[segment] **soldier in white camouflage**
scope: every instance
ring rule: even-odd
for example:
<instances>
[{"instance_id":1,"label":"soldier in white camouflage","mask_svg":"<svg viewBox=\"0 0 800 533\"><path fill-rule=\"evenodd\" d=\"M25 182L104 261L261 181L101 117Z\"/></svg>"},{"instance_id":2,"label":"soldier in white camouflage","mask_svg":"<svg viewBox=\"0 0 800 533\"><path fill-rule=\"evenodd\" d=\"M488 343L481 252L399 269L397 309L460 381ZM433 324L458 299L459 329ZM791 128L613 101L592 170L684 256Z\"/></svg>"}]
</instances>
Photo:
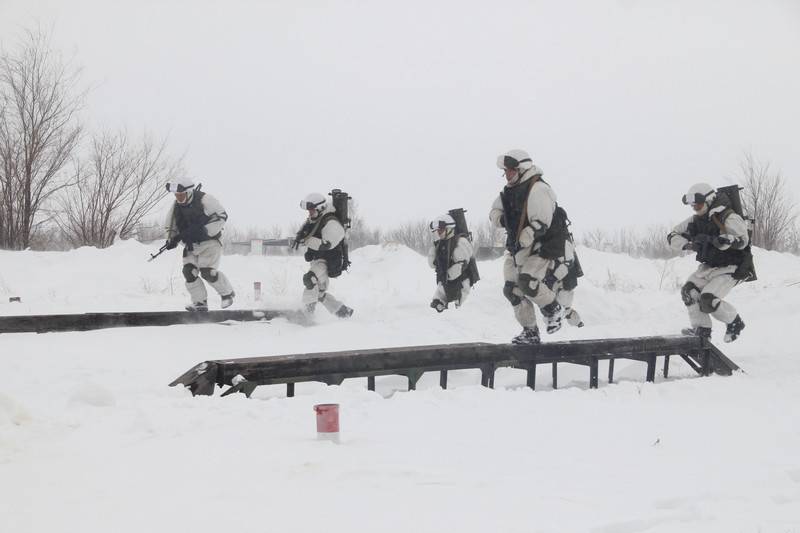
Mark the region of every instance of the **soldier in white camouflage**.
<instances>
[{"instance_id":1,"label":"soldier in white camouflage","mask_svg":"<svg viewBox=\"0 0 800 533\"><path fill-rule=\"evenodd\" d=\"M183 178L166 183L166 189L175 195L175 201L169 211L166 221L166 249L173 249L183 242L183 267L182 271L192 303L186 307L190 311L208 311L207 292L204 281L208 283L221 297L221 308L228 308L233 302L235 294L227 277L218 269L222 254L222 232L228 217L226 211L216 198L200 190L201 186L196 184L189 178Z\"/></svg>"},{"instance_id":2,"label":"soldier in white camouflage","mask_svg":"<svg viewBox=\"0 0 800 533\"><path fill-rule=\"evenodd\" d=\"M523 328L522 332L511 340L516 344L535 344L541 342L534 306L538 306L545 320L547 333L554 333L559 330L565 317L569 324L579 327L584 325L577 311L572 307L573 291L577 285L577 278L581 275L568 225L567 213L557 205L555 192L542 178L543 173L526 151L514 149L498 157L497 165L503 172L507 183L492 205L489 217L494 226L505 228L507 235L504 268L504 295L512 305L516 319Z\"/></svg>"},{"instance_id":3,"label":"soldier in white camouflage","mask_svg":"<svg viewBox=\"0 0 800 533\"><path fill-rule=\"evenodd\" d=\"M724 192L719 192L706 183L699 183L692 186L683 197L683 203L692 207L694 214L677 225L667 236L670 246L676 250L691 250L697 253L696 258L700 264L681 289L681 296L689 314L690 327L681 331L686 334L710 338L712 331L712 317L726 324L725 342L732 342L738 338L745 326L736 309L724 299L737 284L755 279L755 272L746 219L734 210L732 199Z\"/></svg>"}]
</instances>

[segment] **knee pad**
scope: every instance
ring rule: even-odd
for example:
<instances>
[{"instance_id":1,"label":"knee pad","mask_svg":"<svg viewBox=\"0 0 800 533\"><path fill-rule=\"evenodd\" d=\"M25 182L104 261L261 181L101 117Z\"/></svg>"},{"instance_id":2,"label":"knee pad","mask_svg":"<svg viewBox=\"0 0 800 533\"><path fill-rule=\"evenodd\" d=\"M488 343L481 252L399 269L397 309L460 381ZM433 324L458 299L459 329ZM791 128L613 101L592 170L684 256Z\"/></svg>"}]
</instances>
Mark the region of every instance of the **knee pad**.
<instances>
[{"instance_id":1,"label":"knee pad","mask_svg":"<svg viewBox=\"0 0 800 533\"><path fill-rule=\"evenodd\" d=\"M704 293L700 295L699 302L699 307L701 312L706 313L711 313L717 310L721 302L715 295L708 293Z\"/></svg>"},{"instance_id":2,"label":"knee pad","mask_svg":"<svg viewBox=\"0 0 800 533\"><path fill-rule=\"evenodd\" d=\"M683 301L686 306L690 306L697 302L696 295L700 295L700 290L693 282L688 282L681 287L681 296Z\"/></svg>"},{"instance_id":3,"label":"knee pad","mask_svg":"<svg viewBox=\"0 0 800 533\"><path fill-rule=\"evenodd\" d=\"M521 290L525 295L533 298L538 295L539 285L540 284L539 280L534 278L528 274L519 274L519 285Z\"/></svg>"},{"instance_id":4,"label":"knee pad","mask_svg":"<svg viewBox=\"0 0 800 533\"><path fill-rule=\"evenodd\" d=\"M198 279L197 274L197 269L196 265L189 263L183 265L182 273L187 283L192 283Z\"/></svg>"},{"instance_id":5,"label":"knee pad","mask_svg":"<svg viewBox=\"0 0 800 533\"><path fill-rule=\"evenodd\" d=\"M515 282L506 281L503 289L503 293L507 300L514 306L519 305L522 301L520 297L512 292L516 286Z\"/></svg>"},{"instance_id":6,"label":"knee pad","mask_svg":"<svg viewBox=\"0 0 800 533\"><path fill-rule=\"evenodd\" d=\"M212 268L204 267L200 269L200 274L202 278L210 283L215 283L218 279L218 272Z\"/></svg>"},{"instance_id":7,"label":"knee pad","mask_svg":"<svg viewBox=\"0 0 800 533\"><path fill-rule=\"evenodd\" d=\"M316 274L310 271L303 275L303 282L306 289L311 290L317 285L318 281Z\"/></svg>"}]
</instances>

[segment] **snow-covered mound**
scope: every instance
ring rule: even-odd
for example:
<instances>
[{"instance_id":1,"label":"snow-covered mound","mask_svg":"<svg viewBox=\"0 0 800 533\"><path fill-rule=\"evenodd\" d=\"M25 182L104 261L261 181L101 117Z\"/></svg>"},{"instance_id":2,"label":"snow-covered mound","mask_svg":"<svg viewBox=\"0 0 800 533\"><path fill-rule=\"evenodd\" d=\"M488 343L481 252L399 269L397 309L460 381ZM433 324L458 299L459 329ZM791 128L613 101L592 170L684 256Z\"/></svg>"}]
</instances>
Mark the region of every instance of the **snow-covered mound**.
<instances>
[{"instance_id":1,"label":"snow-covered mound","mask_svg":"<svg viewBox=\"0 0 800 533\"><path fill-rule=\"evenodd\" d=\"M205 359L453 342L507 342L519 329L502 294L501 260L479 263L482 277L465 306L439 315L428 307L434 277L423 256L398 245L354 250L352 270L332 282L331 291L357 312L345 322L319 311L316 326L304 327L284 321L99 330L89 332L0 335L0 532L123 532L240 529L295 531L596 531L605 533L698 531L800 531L800 423L795 407L800 404L800 353L793 335L800 311L800 257L756 250L757 281L736 288L729 298L748 324L738 342L723 346L718 324L713 339L746 372L729 378L698 378L681 362L673 360L670 380L644 384L644 365L617 363L616 383L588 391L588 370L560 366L560 391L549 390L549 369L541 368L536 392L526 389L523 371L499 370L494 391L480 387L477 371L452 372L449 391L438 389L438 376L424 376L415 392L406 392L403 377L378 378L376 392L367 392L364 380L348 380L340 387L299 383L296 398L283 399L283 387L259 387L252 397L197 397L166 384L191 366ZM154 248L127 240L105 250L86 248L64 253L0 252L0 315L181 309L186 302L178 250L146 262ZM697 263L690 257L658 262L580 248L584 272L574 303L588 325L580 330L566 327L546 340L673 334L687 323L678 289ZM305 265L301 257L224 256L222 264L238 295L234 308L298 308ZM313 404L332 401L342 404L342 445L315 441ZM262 282L263 301L253 300L254 281Z\"/></svg>"}]
</instances>

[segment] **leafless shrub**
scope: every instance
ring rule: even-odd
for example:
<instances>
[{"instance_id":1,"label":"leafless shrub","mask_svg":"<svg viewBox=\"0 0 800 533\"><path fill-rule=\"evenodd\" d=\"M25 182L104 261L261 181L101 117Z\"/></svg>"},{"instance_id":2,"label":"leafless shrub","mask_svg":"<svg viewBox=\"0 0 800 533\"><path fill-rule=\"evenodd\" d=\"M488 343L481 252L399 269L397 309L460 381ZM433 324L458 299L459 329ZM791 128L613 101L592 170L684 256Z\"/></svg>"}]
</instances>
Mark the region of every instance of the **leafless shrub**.
<instances>
[{"instance_id":1,"label":"leafless shrub","mask_svg":"<svg viewBox=\"0 0 800 533\"><path fill-rule=\"evenodd\" d=\"M416 251L421 254L426 255L427 251L431 244L432 240L428 221L422 220L416 220L418 221L408 222L397 228L389 230L384 233L382 243L395 242L406 246Z\"/></svg>"},{"instance_id":2,"label":"leafless shrub","mask_svg":"<svg viewBox=\"0 0 800 533\"><path fill-rule=\"evenodd\" d=\"M743 207L747 215L754 219L752 243L756 246L770 250L787 251L792 249L794 234L797 230L795 223L798 217L797 206L788 191L786 181L779 171L771 170L771 164L757 161L751 153L745 153L740 162L738 180L743 184L742 199Z\"/></svg>"},{"instance_id":3,"label":"leafless shrub","mask_svg":"<svg viewBox=\"0 0 800 533\"><path fill-rule=\"evenodd\" d=\"M666 237L670 230L669 226L651 226L643 230L631 228L625 228L614 231L606 231L598 229L588 231L578 238L578 242L585 247L613 253L624 253L634 257L641 257L653 259L667 259L678 256L681 252L676 252L669 247Z\"/></svg>"},{"instance_id":4,"label":"leafless shrub","mask_svg":"<svg viewBox=\"0 0 800 533\"><path fill-rule=\"evenodd\" d=\"M349 245L351 250L370 245L375 245L381 243L381 230L370 228L365 222L358 212L356 204L354 202L351 208L352 212L350 216L351 220L351 226L348 239Z\"/></svg>"}]
</instances>

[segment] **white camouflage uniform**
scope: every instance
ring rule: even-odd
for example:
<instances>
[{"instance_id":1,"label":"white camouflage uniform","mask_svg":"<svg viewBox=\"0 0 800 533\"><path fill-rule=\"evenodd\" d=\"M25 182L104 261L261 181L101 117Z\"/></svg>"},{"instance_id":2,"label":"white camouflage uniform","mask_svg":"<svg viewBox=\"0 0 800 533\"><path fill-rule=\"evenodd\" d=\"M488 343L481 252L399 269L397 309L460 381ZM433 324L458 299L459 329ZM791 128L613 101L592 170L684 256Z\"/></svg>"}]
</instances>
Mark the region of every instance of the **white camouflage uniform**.
<instances>
[{"instance_id":1,"label":"white camouflage uniform","mask_svg":"<svg viewBox=\"0 0 800 533\"><path fill-rule=\"evenodd\" d=\"M205 226L207 234L211 236L220 235L220 238L213 238L184 247L183 254L183 273L186 280L186 287L194 304L207 302L207 292L203 279L207 281L220 296L232 295L233 291L231 284L225 274L218 270L223 250L221 233L227 220L228 216L220 202L216 198L204 192L201 201L202 209L209 221ZM179 233L176 223L175 211L178 202L173 202L166 219L166 231L167 239L171 239ZM192 191L189 196L188 203L192 202L196 193Z\"/></svg>"},{"instance_id":2,"label":"white camouflage uniform","mask_svg":"<svg viewBox=\"0 0 800 533\"><path fill-rule=\"evenodd\" d=\"M711 317L727 324L731 323L738 315L737 310L727 301L723 300L740 281L733 278L733 274L737 269L736 265L713 267L701 263L694 273L690 275L682 290L692 328L712 328ZM748 228L744 219L734 212L728 215L724 222L724 231L720 230L721 235L729 238L733 245L716 246L721 250L746 248L749 243ZM670 246L675 250L682 250L689 242L682 234L686 233L694 217L690 217L674 227L668 238ZM715 310L709 313L701 310L701 300L703 296ZM719 206L709 211L709 216L725 210L725 206Z\"/></svg>"},{"instance_id":3,"label":"white camouflage uniform","mask_svg":"<svg viewBox=\"0 0 800 533\"><path fill-rule=\"evenodd\" d=\"M343 303L328 292L329 280L327 262L323 259L315 259L310 262L309 271L304 278L304 282L308 279L302 298L302 302L307 309L312 310L317 302L321 302L328 311L335 314L343 307ZM322 243L327 243L327 249L333 249L345 239L345 230L339 219L330 216L321 230L321 238L310 236L303 240L302 244L312 250L319 250ZM320 212L315 220L320 221L327 213L336 212L332 207L327 207ZM307 219L306 223L313 221ZM313 285L309 288L308 283Z\"/></svg>"},{"instance_id":4,"label":"white camouflage uniform","mask_svg":"<svg viewBox=\"0 0 800 533\"><path fill-rule=\"evenodd\" d=\"M514 256L506 250L503 270L505 282L514 284L512 292L520 301L516 306L512 304L515 316L519 324L524 328L538 329L536 316L532 302L537 304L540 308L557 301L564 310L564 315L571 324L580 322L577 313L571 309L574 292L563 288L563 281L569 272L566 263L574 261L574 245L567 239L564 257L557 260L543 258L537 254L542 244L534 241L534 228L545 230L551 225L556 206L556 194L549 185L539 179L542 173L541 169L534 165L521 173L517 186L535 178L536 180L531 187L527 202L527 213L528 224L521 232L519 238L520 249ZM504 215L504 207L499 194L492 206L489 217L494 226L502 228L501 219ZM524 293L520 287L520 277L523 273L530 277L530 292L536 292L535 297ZM544 281L549 273L557 280L550 288ZM516 228L506 228L507 231L516 231Z\"/></svg>"},{"instance_id":5,"label":"white camouflage uniform","mask_svg":"<svg viewBox=\"0 0 800 533\"><path fill-rule=\"evenodd\" d=\"M452 258L453 264L447 269L447 280L454 280L460 277L468 266L471 259L474 255L474 250L471 242L464 235L450 238L456 238L457 242L452 252ZM466 278L462 280L461 295L460 299L455 303L456 307L460 307L464 303L468 296L471 289L470 280ZM438 300L443 303L448 302L443 284L438 282L432 300ZM439 241L435 239L428 252L428 262L430 267L435 269L436 249Z\"/></svg>"}]
</instances>

